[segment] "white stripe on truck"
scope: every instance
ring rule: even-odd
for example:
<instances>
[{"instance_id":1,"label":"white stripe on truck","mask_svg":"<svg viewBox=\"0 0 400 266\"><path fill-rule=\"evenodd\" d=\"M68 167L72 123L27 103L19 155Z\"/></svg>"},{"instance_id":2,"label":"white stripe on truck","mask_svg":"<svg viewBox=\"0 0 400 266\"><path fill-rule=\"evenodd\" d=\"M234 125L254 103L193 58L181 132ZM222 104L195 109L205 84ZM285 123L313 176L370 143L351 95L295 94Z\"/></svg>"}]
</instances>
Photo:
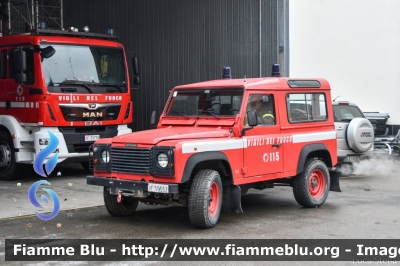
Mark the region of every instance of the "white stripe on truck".
<instances>
[{"instance_id":1,"label":"white stripe on truck","mask_svg":"<svg viewBox=\"0 0 400 266\"><path fill-rule=\"evenodd\" d=\"M242 139L221 139L210 141L193 141L187 142L182 145L182 154L193 153L211 151L218 151L247 148L247 137ZM336 131L326 131L322 132L299 134L293 134L292 143L299 143L317 141L325 140L336 139ZM261 135L257 136L253 136L251 137L259 138L268 137L268 135ZM291 135L282 134L282 137L289 136Z\"/></svg>"},{"instance_id":2,"label":"white stripe on truck","mask_svg":"<svg viewBox=\"0 0 400 266\"><path fill-rule=\"evenodd\" d=\"M298 134L293 134L293 143L298 143L316 141L327 140L332 139L336 139L336 131L330 131L326 132L318 132L314 133Z\"/></svg>"}]
</instances>

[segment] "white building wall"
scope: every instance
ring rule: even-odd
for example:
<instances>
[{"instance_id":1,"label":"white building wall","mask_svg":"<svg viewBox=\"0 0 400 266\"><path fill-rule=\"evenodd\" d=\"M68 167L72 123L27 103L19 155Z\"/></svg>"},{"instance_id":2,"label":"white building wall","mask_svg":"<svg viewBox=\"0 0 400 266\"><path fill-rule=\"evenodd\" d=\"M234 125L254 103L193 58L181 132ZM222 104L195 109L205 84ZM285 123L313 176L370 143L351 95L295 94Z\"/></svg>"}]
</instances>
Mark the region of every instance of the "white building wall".
<instances>
[{"instance_id":1,"label":"white building wall","mask_svg":"<svg viewBox=\"0 0 400 266\"><path fill-rule=\"evenodd\" d=\"M326 78L331 84L333 98L340 96L338 100L355 102L365 112L377 111L390 114L389 125L400 125L400 0L289 0L289 69L290 77L319 77Z\"/></svg>"}]
</instances>

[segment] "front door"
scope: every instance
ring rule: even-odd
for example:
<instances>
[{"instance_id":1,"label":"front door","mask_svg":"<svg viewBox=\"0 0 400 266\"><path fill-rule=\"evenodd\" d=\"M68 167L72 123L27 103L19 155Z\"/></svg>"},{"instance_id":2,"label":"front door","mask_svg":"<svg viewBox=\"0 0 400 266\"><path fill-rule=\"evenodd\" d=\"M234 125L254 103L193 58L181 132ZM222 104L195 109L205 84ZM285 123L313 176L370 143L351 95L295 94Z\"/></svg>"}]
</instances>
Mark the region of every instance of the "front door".
<instances>
[{"instance_id":1,"label":"front door","mask_svg":"<svg viewBox=\"0 0 400 266\"><path fill-rule=\"evenodd\" d=\"M278 115L279 111L275 103L276 95L270 92L260 93L258 92L250 94L246 100L247 102L247 108L246 113L250 110L256 110L257 114L258 126L251 129L247 130L243 138L244 144L244 165L243 169L244 177L255 177L260 176L260 179L263 175L283 172L283 154L282 141L280 134L279 116ZM247 118L244 119L245 126L247 126Z\"/></svg>"}]
</instances>

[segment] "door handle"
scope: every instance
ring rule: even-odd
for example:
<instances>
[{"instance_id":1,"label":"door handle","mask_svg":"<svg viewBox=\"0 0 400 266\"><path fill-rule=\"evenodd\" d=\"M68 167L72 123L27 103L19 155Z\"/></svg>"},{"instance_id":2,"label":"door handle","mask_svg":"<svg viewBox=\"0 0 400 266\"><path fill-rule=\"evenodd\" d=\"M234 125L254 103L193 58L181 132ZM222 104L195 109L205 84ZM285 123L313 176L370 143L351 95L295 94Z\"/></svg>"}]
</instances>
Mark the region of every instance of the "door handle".
<instances>
[{"instance_id":1,"label":"door handle","mask_svg":"<svg viewBox=\"0 0 400 266\"><path fill-rule=\"evenodd\" d=\"M278 144L272 144L272 147L279 147L283 144L280 143Z\"/></svg>"}]
</instances>

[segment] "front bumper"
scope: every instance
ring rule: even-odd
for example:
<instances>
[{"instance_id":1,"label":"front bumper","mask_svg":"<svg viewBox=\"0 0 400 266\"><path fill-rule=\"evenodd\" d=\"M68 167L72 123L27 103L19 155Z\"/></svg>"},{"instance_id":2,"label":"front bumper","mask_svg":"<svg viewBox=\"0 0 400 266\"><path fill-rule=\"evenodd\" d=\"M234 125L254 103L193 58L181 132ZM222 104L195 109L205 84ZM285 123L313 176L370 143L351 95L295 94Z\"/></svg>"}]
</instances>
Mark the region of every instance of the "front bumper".
<instances>
[{"instance_id":1,"label":"front bumper","mask_svg":"<svg viewBox=\"0 0 400 266\"><path fill-rule=\"evenodd\" d=\"M136 197L145 197L151 193L164 194L174 194L179 193L179 189L178 184L171 184L147 182L134 181L126 180L122 180L106 178L90 176L87 176L87 184L101 186L110 188L110 194L116 195L120 193L130 194ZM168 187L167 192L163 191L149 191L149 185L153 187L156 185L162 185Z\"/></svg>"}]
</instances>

